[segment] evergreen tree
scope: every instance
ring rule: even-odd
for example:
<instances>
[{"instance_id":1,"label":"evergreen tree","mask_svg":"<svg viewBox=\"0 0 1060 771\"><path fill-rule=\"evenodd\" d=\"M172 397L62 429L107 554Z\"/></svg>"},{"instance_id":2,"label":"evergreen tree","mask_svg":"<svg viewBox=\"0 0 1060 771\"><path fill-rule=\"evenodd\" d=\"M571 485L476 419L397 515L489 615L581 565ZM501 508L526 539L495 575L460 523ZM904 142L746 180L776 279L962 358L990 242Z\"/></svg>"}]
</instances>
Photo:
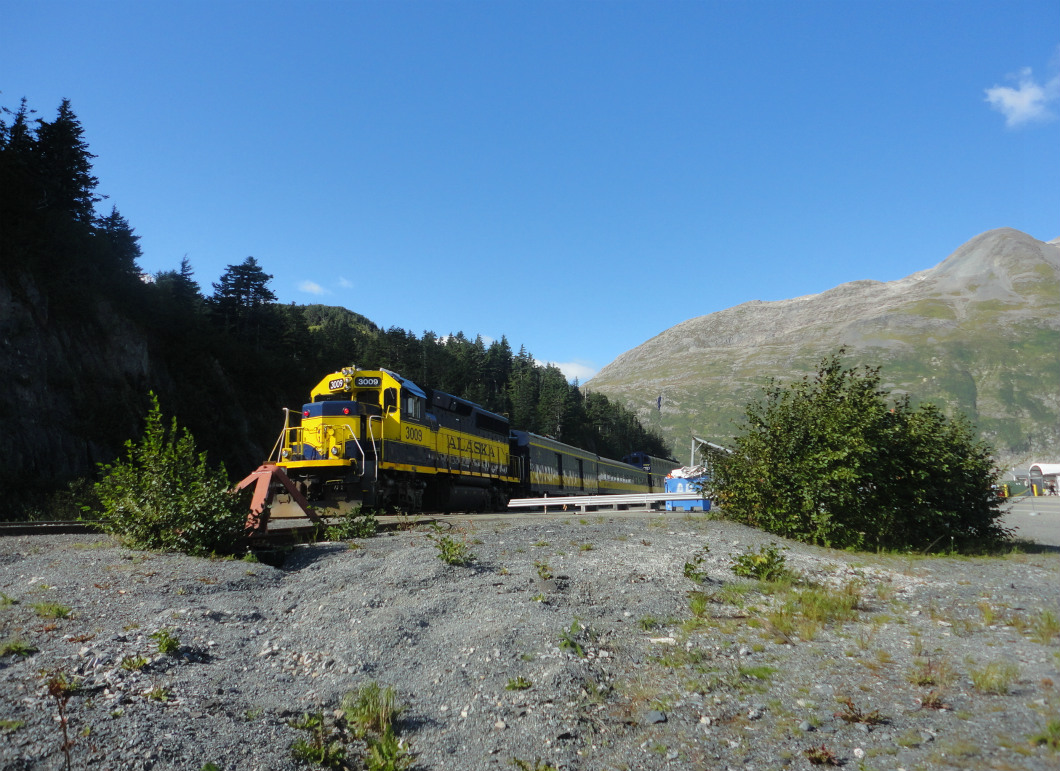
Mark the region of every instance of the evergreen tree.
<instances>
[{"instance_id":1,"label":"evergreen tree","mask_svg":"<svg viewBox=\"0 0 1060 771\"><path fill-rule=\"evenodd\" d=\"M13 115L10 125L0 117L0 234L0 270L11 272L32 267L34 252L34 226L39 217L36 204L40 197L36 167L36 138L29 124L31 112L27 106L26 100L22 99L19 109L14 112L4 107L0 115Z\"/></svg>"},{"instance_id":2,"label":"evergreen tree","mask_svg":"<svg viewBox=\"0 0 1060 771\"><path fill-rule=\"evenodd\" d=\"M96 234L100 243L100 268L109 278L139 278L140 268L137 261L142 255L139 243L140 236L136 235L125 218L119 213L116 207L112 207L111 213L106 217L100 218L97 223Z\"/></svg>"},{"instance_id":3,"label":"evergreen tree","mask_svg":"<svg viewBox=\"0 0 1060 771\"><path fill-rule=\"evenodd\" d=\"M226 331L234 331L239 337L252 337L259 342L264 321L267 317L268 304L275 301L276 297L267 284L273 277L265 272L254 257L250 256L239 265L229 265L218 283L213 284L214 293L210 300L214 312L222 321Z\"/></svg>"},{"instance_id":4,"label":"evergreen tree","mask_svg":"<svg viewBox=\"0 0 1060 771\"><path fill-rule=\"evenodd\" d=\"M56 118L53 122L39 121L36 148L39 157L38 166L41 177L41 188L42 200L38 203L45 209L66 214L74 221L88 225L95 220L94 204L101 199L94 194L99 180L92 174L91 159L97 157L89 152L82 126L72 110L68 99L63 99Z\"/></svg>"},{"instance_id":5,"label":"evergreen tree","mask_svg":"<svg viewBox=\"0 0 1060 771\"><path fill-rule=\"evenodd\" d=\"M174 311L191 316L201 312L204 301L198 284L193 278L194 272L189 260L186 255L182 260L179 271L163 271L156 274L154 284L156 292L160 295L163 305Z\"/></svg>"}]
</instances>

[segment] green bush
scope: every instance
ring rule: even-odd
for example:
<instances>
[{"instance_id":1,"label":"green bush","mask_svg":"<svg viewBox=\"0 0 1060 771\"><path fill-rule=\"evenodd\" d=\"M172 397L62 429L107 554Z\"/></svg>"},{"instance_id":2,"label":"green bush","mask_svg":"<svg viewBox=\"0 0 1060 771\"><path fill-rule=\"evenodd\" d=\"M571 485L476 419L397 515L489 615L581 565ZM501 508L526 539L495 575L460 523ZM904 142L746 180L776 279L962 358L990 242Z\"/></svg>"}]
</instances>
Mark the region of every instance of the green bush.
<instances>
[{"instance_id":1,"label":"green bush","mask_svg":"<svg viewBox=\"0 0 1060 771\"><path fill-rule=\"evenodd\" d=\"M242 532L249 508L250 488L241 494L232 494L225 469L208 467L205 453L196 453L194 439L188 430L179 431L175 418L167 432L156 396L151 393L152 407L147 415L144 435L137 444L126 442L126 456L111 464L99 464L103 477L95 488L101 506L97 526L104 531L116 535L131 548L172 550L200 556L233 551Z\"/></svg>"},{"instance_id":2,"label":"green bush","mask_svg":"<svg viewBox=\"0 0 1060 771\"><path fill-rule=\"evenodd\" d=\"M841 548L956 549L997 546L1007 538L1009 532L1000 525L1002 500L994 487L999 477L989 446L977 439L967 419L960 415L949 419L931 403L912 408L908 397L893 398L880 388L879 368L844 368L840 361L842 350L822 361L816 375L782 387L774 381L761 398L747 405L743 430L735 439L735 450L715 463L714 488L729 518L787 537Z\"/></svg>"}]
</instances>

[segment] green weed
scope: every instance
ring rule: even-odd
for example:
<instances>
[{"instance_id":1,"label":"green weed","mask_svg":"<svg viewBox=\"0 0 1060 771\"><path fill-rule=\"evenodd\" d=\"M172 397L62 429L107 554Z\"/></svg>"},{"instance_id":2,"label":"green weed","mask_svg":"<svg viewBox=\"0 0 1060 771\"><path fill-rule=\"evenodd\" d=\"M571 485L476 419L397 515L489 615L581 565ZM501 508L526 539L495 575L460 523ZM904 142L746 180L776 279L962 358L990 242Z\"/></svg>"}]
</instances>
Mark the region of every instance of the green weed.
<instances>
[{"instance_id":1,"label":"green weed","mask_svg":"<svg viewBox=\"0 0 1060 771\"><path fill-rule=\"evenodd\" d=\"M180 640L167 628L163 628L149 635L150 638L156 641L157 647L159 652L165 655L171 655L177 652L180 646Z\"/></svg>"},{"instance_id":2,"label":"green weed","mask_svg":"<svg viewBox=\"0 0 1060 771\"><path fill-rule=\"evenodd\" d=\"M532 687L532 682L521 676L519 676L513 679L509 679L505 689L515 691L528 689Z\"/></svg>"},{"instance_id":3,"label":"green weed","mask_svg":"<svg viewBox=\"0 0 1060 771\"><path fill-rule=\"evenodd\" d=\"M312 715L305 713L301 719L292 722L291 726L309 733L309 739L299 738L293 743L291 749L293 757L300 763L310 763L330 768L342 768L345 763L345 757L346 751L342 743L336 740L329 741L327 737L327 730L322 712Z\"/></svg>"}]
</instances>

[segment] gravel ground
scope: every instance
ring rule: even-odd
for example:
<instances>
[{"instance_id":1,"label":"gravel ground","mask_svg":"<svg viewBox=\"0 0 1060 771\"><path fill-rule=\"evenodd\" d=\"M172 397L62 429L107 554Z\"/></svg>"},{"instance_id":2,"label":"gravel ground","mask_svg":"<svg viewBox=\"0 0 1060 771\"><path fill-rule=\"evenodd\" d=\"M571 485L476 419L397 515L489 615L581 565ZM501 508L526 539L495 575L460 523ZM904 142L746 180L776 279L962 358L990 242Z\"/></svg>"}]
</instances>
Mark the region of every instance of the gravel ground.
<instances>
[{"instance_id":1,"label":"gravel ground","mask_svg":"<svg viewBox=\"0 0 1060 771\"><path fill-rule=\"evenodd\" d=\"M486 521L448 518L445 531L409 530L353 542L298 546L281 565L129 551L103 536L8 537L0 544L0 770L65 768L62 726L46 682L58 672L81 685L66 706L71 767L110 769L304 769L291 747L313 735L291 725L305 714L322 715L331 740L345 747L348 768L361 768L364 746L338 711L344 695L371 683L394 688L403 707L396 728L419 769L812 769L811 758L858 769L1057 769L1060 750L1034 742L1060 714L1060 637L1056 630L1060 560L1056 548L989 559L918 558L838 552L780 541L757 531L702 515L613 515L609 513ZM776 614L794 595L733 575L732 559L776 541L789 566L836 598L852 582L862 596L852 620L813 622L807 612ZM464 567L441 561L442 532L476 555ZM173 653L158 652L160 629L180 641ZM701 572L701 585L685 577L685 563Z\"/></svg>"}]
</instances>

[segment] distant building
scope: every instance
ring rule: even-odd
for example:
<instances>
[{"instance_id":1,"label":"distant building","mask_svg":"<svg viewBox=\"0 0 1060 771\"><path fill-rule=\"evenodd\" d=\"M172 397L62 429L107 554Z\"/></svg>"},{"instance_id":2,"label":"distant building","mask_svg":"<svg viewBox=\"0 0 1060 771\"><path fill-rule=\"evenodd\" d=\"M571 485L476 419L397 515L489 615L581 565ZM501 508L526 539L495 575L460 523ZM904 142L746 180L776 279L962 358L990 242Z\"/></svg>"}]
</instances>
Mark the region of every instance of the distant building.
<instances>
[{"instance_id":1,"label":"distant building","mask_svg":"<svg viewBox=\"0 0 1060 771\"><path fill-rule=\"evenodd\" d=\"M1037 463L1031 465L1029 471L1029 483L1035 487L1038 494L1056 494L1058 489L1058 478L1060 478L1060 463L1051 464L1047 463Z\"/></svg>"}]
</instances>

